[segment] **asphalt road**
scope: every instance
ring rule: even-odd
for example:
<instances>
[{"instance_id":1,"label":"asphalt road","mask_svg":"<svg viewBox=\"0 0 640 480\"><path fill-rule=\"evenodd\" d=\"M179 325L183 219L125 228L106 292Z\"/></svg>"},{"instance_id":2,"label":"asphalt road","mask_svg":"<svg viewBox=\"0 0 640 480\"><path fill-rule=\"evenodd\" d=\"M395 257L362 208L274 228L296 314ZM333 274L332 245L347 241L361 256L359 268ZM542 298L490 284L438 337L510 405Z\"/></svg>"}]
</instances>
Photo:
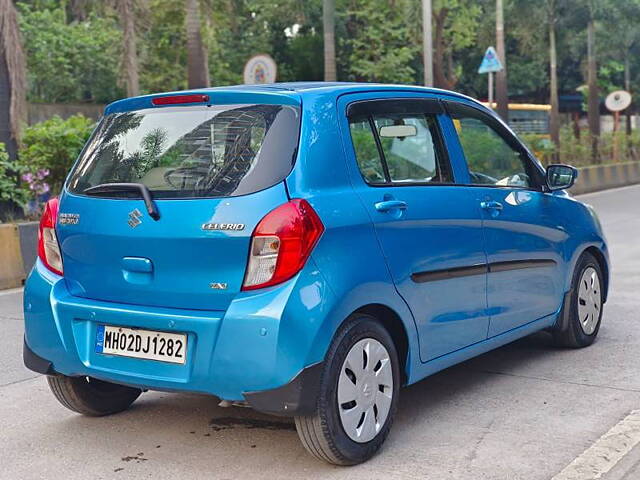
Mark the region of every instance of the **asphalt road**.
<instances>
[{"instance_id":1,"label":"asphalt road","mask_svg":"<svg viewBox=\"0 0 640 480\"><path fill-rule=\"evenodd\" d=\"M21 360L22 332L21 291L0 294L0 479L23 479L152 478L156 479L309 478L372 479L376 478L443 479L591 479L597 472L577 474L566 468L587 450L603 463L613 458L595 443L612 428L625 429L633 420L614 427L640 404L640 185L581 197L597 209L610 243L613 272L611 291L597 343L585 350L560 350L553 347L545 334L534 335L449 369L401 391L399 414L383 451L368 463L350 468L329 467L306 454L290 421L264 416L243 408L219 408L213 400L204 396L148 392L128 412L97 420L76 415L60 407L49 392L45 379L23 368ZM625 431L621 439L631 452L615 446L622 458L603 478L607 480L640 480L640 447L631 441L633 435ZM616 441L616 435L607 434L604 441Z\"/></svg>"}]
</instances>

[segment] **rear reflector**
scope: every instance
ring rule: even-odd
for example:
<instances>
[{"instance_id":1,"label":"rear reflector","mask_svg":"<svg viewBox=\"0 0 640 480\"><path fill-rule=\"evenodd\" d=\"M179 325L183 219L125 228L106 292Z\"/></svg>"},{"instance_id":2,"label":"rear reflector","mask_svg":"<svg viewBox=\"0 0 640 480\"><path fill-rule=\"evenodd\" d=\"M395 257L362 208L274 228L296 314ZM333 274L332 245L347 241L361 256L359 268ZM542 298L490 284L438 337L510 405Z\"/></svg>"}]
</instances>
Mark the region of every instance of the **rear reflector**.
<instances>
[{"instance_id":1,"label":"rear reflector","mask_svg":"<svg viewBox=\"0 0 640 480\"><path fill-rule=\"evenodd\" d=\"M324 230L324 226L317 214L306 200L300 199L294 199L271 211L262 219L253 232L246 274L242 290L251 290L279 284L289 279L295 275L302 269L319 238Z\"/></svg>"},{"instance_id":2,"label":"rear reflector","mask_svg":"<svg viewBox=\"0 0 640 480\"><path fill-rule=\"evenodd\" d=\"M152 99L152 104L157 106L158 105L172 105L179 104L200 103L204 103L209 102L209 96L204 94L193 94L191 95L176 95L160 97L156 97Z\"/></svg>"},{"instance_id":3,"label":"rear reflector","mask_svg":"<svg viewBox=\"0 0 640 480\"><path fill-rule=\"evenodd\" d=\"M55 230L55 226L57 222L59 205L58 197L54 197L45 204L44 210L40 221L38 239L38 255L43 264L50 270L59 275L63 275L63 268L61 254Z\"/></svg>"}]
</instances>

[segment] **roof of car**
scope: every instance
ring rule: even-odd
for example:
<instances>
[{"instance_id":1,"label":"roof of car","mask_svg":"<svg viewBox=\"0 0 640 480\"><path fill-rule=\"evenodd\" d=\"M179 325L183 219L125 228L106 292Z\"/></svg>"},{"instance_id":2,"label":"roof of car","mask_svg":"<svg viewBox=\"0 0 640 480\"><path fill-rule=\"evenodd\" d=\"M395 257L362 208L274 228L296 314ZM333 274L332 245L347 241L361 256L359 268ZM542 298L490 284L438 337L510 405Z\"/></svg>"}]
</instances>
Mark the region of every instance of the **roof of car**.
<instances>
[{"instance_id":1,"label":"roof of car","mask_svg":"<svg viewBox=\"0 0 640 480\"><path fill-rule=\"evenodd\" d=\"M338 82L288 82L268 84L248 85L202 88L171 92L166 92L122 99L108 105L105 110L105 114L135 110L150 107L150 101L153 97L173 95L185 95L199 93L215 93L219 95L232 97L236 93L242 92L243 95L255 95L255 101L259 102L271 99L268 103L277 103L279 99L286 99L287 103L297 104L308 94L324 92L338 96L345 93L372 91L370 90L385 91L401 90L446 95L476 101L468 97L458 93L445 90L414 85L380 84L374 83Z\"/></svg>"}]
</instances>

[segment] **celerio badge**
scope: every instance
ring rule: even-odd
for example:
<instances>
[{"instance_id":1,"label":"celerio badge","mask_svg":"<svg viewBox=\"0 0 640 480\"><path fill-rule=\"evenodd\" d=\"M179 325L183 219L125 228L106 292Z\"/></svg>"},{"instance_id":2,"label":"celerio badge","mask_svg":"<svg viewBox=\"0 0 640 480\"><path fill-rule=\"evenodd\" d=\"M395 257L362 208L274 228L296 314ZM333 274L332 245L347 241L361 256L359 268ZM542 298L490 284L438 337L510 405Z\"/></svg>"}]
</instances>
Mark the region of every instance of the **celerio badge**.
<instances>
[{"instance_id":1,"label":"celerio badge","mask_svg":"<svg viewBox=\"0 0 640 480\"><path fill-rule=\"evenodd\" d=\"M245 224L237 223L204 223L202 226L202 230L211 230L232 231L240 231L245 228Z\"/></svg>"}]
</instances>

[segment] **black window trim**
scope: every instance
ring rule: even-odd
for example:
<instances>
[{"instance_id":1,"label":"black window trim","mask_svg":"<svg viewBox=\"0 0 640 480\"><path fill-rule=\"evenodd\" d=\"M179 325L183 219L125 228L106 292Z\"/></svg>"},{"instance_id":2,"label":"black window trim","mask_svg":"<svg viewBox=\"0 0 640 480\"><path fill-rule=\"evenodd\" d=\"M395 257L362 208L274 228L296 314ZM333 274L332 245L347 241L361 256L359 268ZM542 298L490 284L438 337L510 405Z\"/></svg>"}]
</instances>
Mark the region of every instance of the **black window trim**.
<instances>
[{"instance_id":1,"label":"black window trim","mask_svg":"<svg viewBox=\"0 0 640 480\"><path fill-rule=\"evenodd\" d=\"M439 99L397 97L399 98L371 99L351 102L346 108L349 124L354 117L366 119L374 139L386 181L373 183L368 181L363 174L358 164L357 168L366 186L377 187L402 187L425 186L456 186L454 175L439 119L440 115L446 115L446 110ZM439 176L447 172L451 182L441 182L395 181L391 179L386 159L374 120L374 114L413 114L427 117L431 116L435 121L435 129L434 148L436 152L436 168ZM357 165L357 153L354 151Z\"/></svg>"},{"instance_id":2,"label":"black window trim","mask_svg":"<svg viewBox=\"0 0 640 480\"><path fill-rule=\"evenodd\" d=\"M457 183L456 185L471 187L476 187L498 189L513 189L527 191L545 192L544 173L532 159L529 151L515 135L500 121L494 116L477 106L453 100L442 100L447 116L453 121L452 115L456 110L468 112L470 110L482 117L480 120L487 119L486 123L511 147L519 153L523 161L528 177L532 180L533 184L525 187L513 185L496 185L468 183L470 184ZM468 165L465 154L464 160L468 171Z\"/></svg>"}]
</instances>

